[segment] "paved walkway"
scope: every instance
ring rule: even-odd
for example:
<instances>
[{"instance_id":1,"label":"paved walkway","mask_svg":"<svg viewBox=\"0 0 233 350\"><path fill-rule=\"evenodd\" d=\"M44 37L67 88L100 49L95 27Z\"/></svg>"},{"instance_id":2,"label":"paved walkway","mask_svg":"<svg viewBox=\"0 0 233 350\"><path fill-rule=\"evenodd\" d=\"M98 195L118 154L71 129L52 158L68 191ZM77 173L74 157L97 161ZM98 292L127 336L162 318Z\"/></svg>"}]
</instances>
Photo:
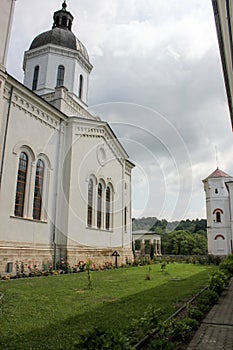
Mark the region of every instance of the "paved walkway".
<instances>
[{"instance_id":1,"label":"paved walkway","mask_svg":"<svg viewBox=\"0 0 233 350\"><path fill-rule=\"evenodd\" d=\"M231 279L230 283L226 291L222 295L219 301L210 311L207 316L203 321L200 327L193 338L188 347L187 350L233 350L233 279Z\"/></svg>"}]
</instances>

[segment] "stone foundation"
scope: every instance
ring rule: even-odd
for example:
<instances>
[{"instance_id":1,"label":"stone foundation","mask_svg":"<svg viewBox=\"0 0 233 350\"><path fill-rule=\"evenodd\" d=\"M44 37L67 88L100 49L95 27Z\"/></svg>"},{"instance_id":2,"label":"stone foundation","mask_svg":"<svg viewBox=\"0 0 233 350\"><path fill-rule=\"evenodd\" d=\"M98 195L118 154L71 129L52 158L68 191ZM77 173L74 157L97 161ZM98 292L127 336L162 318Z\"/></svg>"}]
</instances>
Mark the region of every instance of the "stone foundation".
<instances>
[{"instance_id":1,"label":"stone foundation","mask_svg":"<svg viewBox=\"0 0 233 350\"><path fill-rule=\"evenodd\" d=\"M4 245L0 243L0 274L10 273L15 274L16 272L16 265L24 264L25 272L28 272L28 266L32 267L36 265L40 270L46 265L48 267L53 265L54 256L53 255L53 250L49 247L45 245L34 245L18 243L14 245L4 243ZM126 262L126 257L129 259L133 259L133 254L131 249L127 248L109 248L69 247L66 253L66 257L61 257L66 259L71 267L76 265L80 260L85 262L89 260L96 264L103 264L110 261L115 265L115 258L111 255L116 249L120 256L117 258L118 266L120 266ZM61 258L57 253L56 258L56 262L60 261Z\"/></svg>"}]
</instances>

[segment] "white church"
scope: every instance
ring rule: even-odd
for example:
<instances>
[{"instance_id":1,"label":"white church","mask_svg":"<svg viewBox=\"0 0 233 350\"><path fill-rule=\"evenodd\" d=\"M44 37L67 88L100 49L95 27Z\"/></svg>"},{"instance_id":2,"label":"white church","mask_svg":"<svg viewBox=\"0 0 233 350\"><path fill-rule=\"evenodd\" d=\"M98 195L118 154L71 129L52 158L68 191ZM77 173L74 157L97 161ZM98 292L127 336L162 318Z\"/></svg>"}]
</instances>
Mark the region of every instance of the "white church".
<instances>
[{"instance_id":1,"label":"white church","mask_svg":"<svg viewBox=\"0 0 233 350\"><path fill-rule=\"evenodd\" d=\"M214 172L210 174L207 178L203 180L204 187L206 198L207 226L208 248L208 253L215 256L226 256L232 253L233 245L233 177L227 174L223 171L217 168Z\"/></svg>"},{"instance_id":2,"label":"white church","mask_svg":"<svg viewBox=\"0 0 233 350\"><path fill-rule=\"evenodd\" d=\"M131 196L131 172L134 166L125 150L107 123L89 113L87 109L89 77L92 67L87 50L72 31L73 16L67 9L67 4L63 1L62 8L54 13L52 28L33 39L29 48L24 55L24 84L18 81L6 72L6 60L15 0L1 0L0 9L0 168L0 272L10 272L15 269L16 262L41 266L45 264L55 264L62 259L67 260L72 267L80 260L91 260L98 263L113 259L112 254L116 249L119 253L121 262L127 257L132 257Z\"/></svg>"}]
</instances>

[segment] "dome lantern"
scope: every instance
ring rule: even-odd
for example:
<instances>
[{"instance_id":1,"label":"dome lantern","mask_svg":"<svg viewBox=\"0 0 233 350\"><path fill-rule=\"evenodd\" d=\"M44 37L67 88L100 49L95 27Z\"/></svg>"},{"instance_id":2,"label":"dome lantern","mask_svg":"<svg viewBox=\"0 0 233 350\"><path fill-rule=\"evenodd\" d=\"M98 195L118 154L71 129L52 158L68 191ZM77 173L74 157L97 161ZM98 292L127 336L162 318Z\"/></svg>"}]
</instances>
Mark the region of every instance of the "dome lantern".
<instances>
[{"instance_id":1,"label":"dome lantern","mask_svg":"<svg viewBox=\"0 0 233 350\"><path fill-rule=\"evenodd\" d=\"M55 12L54 13L53 19L54 21L52 29L57 27L59 28L68 29L70 32L72 26L73 18L72 14L66 10L67 6L66 2L64 1L62 5L62 9Z\"/></svg>"}]
</instances>

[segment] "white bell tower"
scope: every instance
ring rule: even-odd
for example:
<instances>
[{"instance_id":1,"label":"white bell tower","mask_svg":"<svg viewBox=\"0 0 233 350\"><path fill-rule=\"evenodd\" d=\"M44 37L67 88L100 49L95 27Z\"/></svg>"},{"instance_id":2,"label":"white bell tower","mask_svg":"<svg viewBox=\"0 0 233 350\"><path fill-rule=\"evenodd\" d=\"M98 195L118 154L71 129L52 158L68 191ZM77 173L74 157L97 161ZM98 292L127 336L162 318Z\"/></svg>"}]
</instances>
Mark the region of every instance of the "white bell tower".
<instances>
[{"instance_id":1,"label":"white bell tower","mask_svg":"<svg viewBox=\"0 0 233 350\"><path fill-rule=\"evenodd\" d=\"M232 177L221 170L217 168L214 172L210 174L207 178L203 180L204 188L206 195L207 228L208 248L208 253L212 255L219 256L224 256L228 255L232 253L232 237L231 220L230 197L228 188L228 184L229 184L233 181L233 177Z\"/></svg>"}]
</instances>

